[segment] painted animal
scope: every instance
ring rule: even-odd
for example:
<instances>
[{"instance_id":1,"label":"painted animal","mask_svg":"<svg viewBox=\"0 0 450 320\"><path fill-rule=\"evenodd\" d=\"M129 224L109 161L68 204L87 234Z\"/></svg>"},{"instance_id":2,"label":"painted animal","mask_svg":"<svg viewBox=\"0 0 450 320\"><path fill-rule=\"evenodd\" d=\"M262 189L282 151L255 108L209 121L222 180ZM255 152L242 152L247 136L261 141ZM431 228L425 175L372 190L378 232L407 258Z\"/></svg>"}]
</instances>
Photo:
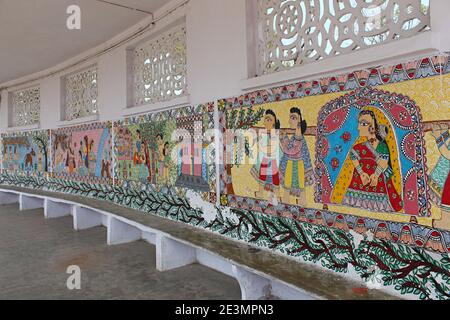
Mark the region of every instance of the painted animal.
<instances>
[{"instance_id":1,"label":"painted animal","mask_svg":"<svg viewBox=\"0 0 450 320\"><path fill-rule=\"evenodd\" d=\"M33 148L30 153L26 154L25 159L25 166L27 167L31 167L33 164L33 158L34 156L35 158L36 154Z\"/></svg>"}]
</instances>

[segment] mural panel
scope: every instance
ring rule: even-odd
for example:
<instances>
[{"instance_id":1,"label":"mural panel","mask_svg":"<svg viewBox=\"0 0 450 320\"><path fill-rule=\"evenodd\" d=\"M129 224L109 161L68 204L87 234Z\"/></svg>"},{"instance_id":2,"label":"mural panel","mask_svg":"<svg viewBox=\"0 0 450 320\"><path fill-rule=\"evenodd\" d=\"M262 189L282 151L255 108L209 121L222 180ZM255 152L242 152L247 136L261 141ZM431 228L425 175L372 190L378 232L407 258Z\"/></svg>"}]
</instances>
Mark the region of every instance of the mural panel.
<instances>
[{"instance_id":1,"label":"mural panel","mask_svg":"<svg viewBox=\"0 0 450 320\"><path fill-rule=\"evenodd\" d=\"M1 136L2 140L2 156L3 170L7 172L35 175L39 175L46 174L49 170L49 150L48 146L49 136L49 131L44 130L42 131L36 131L4 134Z\"/></svg>"},{"instance_id":2,"label":"mural panel","mask_svg":"<svg viewBox=\"0 0 450 320\"><path fill-rule=\"evenodd\" d=\"M53 176L57 178L86 181L97 183L107 183L112 182L112 147L111 122L104 122L58 129L52 131L52 164Z\"/></svg>"},{"instance_id":3,"label":"mural panel","mask_svg":"<svg viewBox=\"0 0 450 320\"><path fill-rule=\"evenodd\" d=\"M182 194L188 189L200 192L207 199L214 202L216 190L215 178L214 125L214 104L210 103L193 107L185 107L172 110L132 117L116 122L114 127L115 139L115 178L116 184L140 188L144 187L161 191Z\"/></svg>"},{"instance_id":4,"label":"mural panel","mask_svg":"<svg viewBox=\"0 0 450 320\"><path fill-rule=\"evenodd\" d=\"M223 166L221 173L221 204L291 218L348 231L352 229L363 234L370 232L378 238L421 246L433 242L440 253L447 250L444 234L430 227L450 230L450 213L448 208L449 136L450 111L449 107L450 87L450 67L448 54L395 65L370 69L314 81L297 83L219 101L219 109L224 112L219 122L224 135Z\"/></svg>"},{"instance_id":5,"label":"mural panel","mask_svg":"<svg viewBox=\"0 0 450 320\"><path fill-rule=\"evenodd\" d=\"M427 200L428 187L425 181L425 166L423 130L420 120L421 116L417 107L413 101L401 95L365 88L344 96L325 105L319 112L317 134L316 161L318 177L316 202L327 204L339 204L379 212L405 213L411 215L429 217L430 212Z\"/></svg>"}]
</instances>

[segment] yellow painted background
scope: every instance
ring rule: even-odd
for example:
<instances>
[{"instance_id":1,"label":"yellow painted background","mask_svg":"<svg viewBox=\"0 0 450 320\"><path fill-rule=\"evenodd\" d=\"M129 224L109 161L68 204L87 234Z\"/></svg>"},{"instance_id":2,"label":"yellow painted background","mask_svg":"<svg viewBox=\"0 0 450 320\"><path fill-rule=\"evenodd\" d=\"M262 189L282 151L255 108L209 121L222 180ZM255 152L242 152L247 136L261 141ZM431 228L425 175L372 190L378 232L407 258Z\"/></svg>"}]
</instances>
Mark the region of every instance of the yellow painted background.
<instances>
[{"instance_id":1,"label":"yellow painted background","mask_svg":"<svg viewBox=\"0 0 450 320\"><path fill-rule=\"evenodd\" d=\"M445 119L450 119L450 74L442 76L437 76L424 79L405 81L400 83L378 86L377 89L405 95L414 101L419 108L422 116L422 121L435 121ZM307 122L308 126L316 126L318 113L323 105L347 93L341 92L288 100L260 105L265 109L273 109L281 123L281 128L289 128L289 108L296 106L301 108L303 117ZM233 188L237 196L254 197L254 192L259 189L258 184L250 173L251 165L233 166L232 173ZM410 222L411 215L390 213L372 212L363 209L333 205L329 205L329 210L337 212L378 219L402 222ZM427 154L428 175L436 164L440 155L433 137L428 131L425 135ZM314 202L314 186L308 186L306 190L307 208L323 209L323 205ZM432 203L432 218L417 218L420 224L431 226L433 219L441 219L441 211ZM314 168L315 158L315 136L305 136L308 146ZM256 125L263 127L263 119Z\"/></svg>"}]
</instances>

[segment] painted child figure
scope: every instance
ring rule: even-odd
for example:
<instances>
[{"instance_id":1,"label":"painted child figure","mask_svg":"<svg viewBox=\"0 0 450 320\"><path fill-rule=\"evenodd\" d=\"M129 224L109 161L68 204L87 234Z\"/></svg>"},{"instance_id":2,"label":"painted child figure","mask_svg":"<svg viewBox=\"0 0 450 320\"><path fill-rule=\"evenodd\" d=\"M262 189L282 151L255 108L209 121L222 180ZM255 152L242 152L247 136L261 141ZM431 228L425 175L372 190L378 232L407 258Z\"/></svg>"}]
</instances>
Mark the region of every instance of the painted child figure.
<instances>
[{"instance_id":1,"label":"painted child figure","mask_svg":"<svg viewBox=\"0 0 450 320\"><path fill-rule=\"evenodd\" d=\"M442 218L439 220L434 220L433 223L434 227L443 229L450 230L450 173L449 169L450 165L450 136L449 127L442 125L433 125L431 134L436 139L436 143L441 156L436 166L433 170L430 176L430 183L432 191L440 197L440 201L436 201L441 207Z\"/></svg>"},{"instance_id":2,"label":"painted child figure","mask_svg":"<svg viewBox=\"0 0 450 320\"><path fill-rule=\"evenodd\" d=\"M314 172L312 166L310 155L304 135L307 128L307 123L302 117L301 110L295 107L290 109L290 113L289 124L291 129L295 130L292 136L286 134L281 137L280 144L282 155L280 165L281 179L281 183L284 190L282 199L284 203L290 203L290 197L293 196L297 198L296 201L297 204L306 204L306 198L305 187L313 184L314 180Z\"/></svg>"}]
</instances>

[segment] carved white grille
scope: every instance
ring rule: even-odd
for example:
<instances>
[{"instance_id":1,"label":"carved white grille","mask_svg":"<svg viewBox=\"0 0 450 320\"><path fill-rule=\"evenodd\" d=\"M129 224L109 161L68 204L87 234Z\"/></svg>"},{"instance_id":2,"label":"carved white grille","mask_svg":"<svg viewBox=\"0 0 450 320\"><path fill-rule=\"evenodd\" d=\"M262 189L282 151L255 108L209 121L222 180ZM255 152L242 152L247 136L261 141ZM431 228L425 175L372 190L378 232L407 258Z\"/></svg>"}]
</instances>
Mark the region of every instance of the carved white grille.
<instances>
[{"instance_id":1,"label":"carved white grille","mask_svg":"<svg viewBox=\"0 0 450 320\"><path fill-rule=\"evenodd\" d=\"M259 58L258 75L270 73L334 56L412 36L422 31L430 29L430 0L257 0L258 4L257 32L258 38L258 54Z\"/></svg>"},{"instance_id":2,"label":"carved white grille","mask_svg":"<svg viewBox=\"0 0 450 320\"><path fill-rule=\"evenodd\" d=\"M11 94L12 102L12 126L17 127L27 126L41 123L40 122L40 87L34 87L23 90L16 91Z\"/></svg>"},{"instance_id":3,"label":"carved white grille","mask_svg":"<svg viewBox=\"0 0 450 320\"><path fill-rule=\"evenodd\" d=\"M135 106L165 101L186 95L187 91L186 78L186 30L183 24L172 29L152 40L134 49L133 66L134 96L134 102Z\"/></svg>"},{"instance_id":4,"label":"carved white grille","mask_svg":"<svg viewBox=\"0 0 450 320\"><path fill-rule=\"evenodd\" d=\"M93 67L65 77L65 120L72 120L89 116L96 115L98 111L98 104L97 99L98 95L97 72L97 67Z\"/></svg>"}]
</instances>

